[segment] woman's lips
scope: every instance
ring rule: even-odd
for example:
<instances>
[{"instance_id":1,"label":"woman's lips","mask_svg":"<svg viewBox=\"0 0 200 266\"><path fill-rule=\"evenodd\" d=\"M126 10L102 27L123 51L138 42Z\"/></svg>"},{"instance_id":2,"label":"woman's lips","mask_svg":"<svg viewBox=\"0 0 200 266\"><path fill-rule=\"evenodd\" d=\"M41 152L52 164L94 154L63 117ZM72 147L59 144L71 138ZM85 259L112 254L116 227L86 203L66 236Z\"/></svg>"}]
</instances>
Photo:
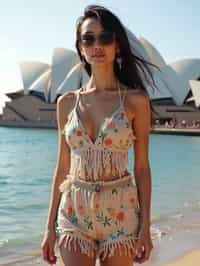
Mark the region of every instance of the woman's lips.
<instances>
[{"instance_id":1,"label":"woman's lips","mask_svg":"<svg viewBox=\"0 0 200 266\"><path fill-rule=\"evenodd\" d=\"M104 54L98 54L100 55L95 55L92 57L100 58L106 56Z\"/></svg>"}]
</instances>

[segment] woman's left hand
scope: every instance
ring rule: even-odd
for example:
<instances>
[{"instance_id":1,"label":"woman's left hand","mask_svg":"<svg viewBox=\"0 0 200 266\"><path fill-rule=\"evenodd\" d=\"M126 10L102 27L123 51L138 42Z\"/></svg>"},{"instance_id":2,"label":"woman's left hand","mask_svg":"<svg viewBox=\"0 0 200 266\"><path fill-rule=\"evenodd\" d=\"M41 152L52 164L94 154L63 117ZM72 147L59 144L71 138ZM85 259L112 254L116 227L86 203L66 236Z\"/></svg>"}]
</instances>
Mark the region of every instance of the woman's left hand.
<instances>
[{"instance_id":1,"label":"woman's left hand","mask_svg":"<svg viewBox=\"0 0 200 266\"><path fill-rule=\"evenodd\" d=\"M149 230L144 230L139 233L140 238L137 240L136 245L136 254L134 260L134 262L138 263L142 263L148 260L150 256L151 251L153 247L153 244L151 239L151 235Z\"/></svg>"}]
</instances>

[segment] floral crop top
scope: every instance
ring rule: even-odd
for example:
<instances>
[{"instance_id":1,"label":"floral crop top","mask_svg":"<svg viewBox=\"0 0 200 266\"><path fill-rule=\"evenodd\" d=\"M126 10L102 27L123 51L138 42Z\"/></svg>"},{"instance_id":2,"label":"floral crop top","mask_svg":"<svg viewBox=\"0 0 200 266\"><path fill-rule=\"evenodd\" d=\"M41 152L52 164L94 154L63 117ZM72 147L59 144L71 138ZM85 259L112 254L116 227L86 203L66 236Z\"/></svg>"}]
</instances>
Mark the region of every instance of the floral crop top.
<instances>
[{"instance_id":1,"label":"floral crop top","mask_svg":"<svg viewBox=\"0 0 200 266\"><path fill-rule=\"evenodd\" d=\"M67 144L70 146L71 152L70 174L85 180L98 180L103 174L112 174L121 177L126 170L127 172L128 156L128 151L136 138L131 127L124 108L124 97L121 97L120 86L118 85L119 98L120 102L118 107L112 114L105 118L100 128L96 139L93 141L85 129L81 121L77 111L78 101L79 103L80 91L84 88L80 88L77 94L75 106L69 115L68 120L64 127L63 131Z\"/></svg>"}]
</instances>

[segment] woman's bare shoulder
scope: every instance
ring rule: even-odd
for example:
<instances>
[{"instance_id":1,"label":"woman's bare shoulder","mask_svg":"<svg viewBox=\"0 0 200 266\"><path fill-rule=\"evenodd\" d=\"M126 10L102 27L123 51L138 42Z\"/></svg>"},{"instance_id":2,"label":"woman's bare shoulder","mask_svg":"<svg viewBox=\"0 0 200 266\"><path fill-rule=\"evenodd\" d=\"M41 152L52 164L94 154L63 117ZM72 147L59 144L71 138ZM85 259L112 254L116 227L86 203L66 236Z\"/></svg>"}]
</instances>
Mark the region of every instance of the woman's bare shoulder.
<instances>
[{"instance_id":1,"label":"woman's bare shoulder","mask_svg":"<svg viewBox=\"0 0 200 266\"><path fill-rule=\"evenodd\" d=\"M71 109L72 110L75 103L77 94L77 90L73 90L75 91L68 91L66 92L58 98L57 105L57 107L61 110L66 114L70 113Z\"/></svg>"},{"instance_id":2,"label":"woman's bare shoulder","mask_svg":"<svg viewBox=\"0 0 200 266\"><path fill-rule=\"evenodd\" d=\"M69 91L60 96L59 97L57 101L57 110L56 112L58 129L63 135L64 133L64 127L68 120L70 112L71 112L75 104L76 99L76 95L77 91Z\"/></svg>"},{"instance_id":3,"label":"woman's bare shoulder","mask_svg":"<svg viewBox=\"0 0 200 266\"><path fill-rule=\"evenodd\" d=\"M136 110L136 109L140 109L142 108L149 103L150 99L148 93L142 89L138 87L139 88L130 88L127 90L127 94L126 97L128 100L128 104L131 105L132 108Z\"/></svg>"}]
</instances>

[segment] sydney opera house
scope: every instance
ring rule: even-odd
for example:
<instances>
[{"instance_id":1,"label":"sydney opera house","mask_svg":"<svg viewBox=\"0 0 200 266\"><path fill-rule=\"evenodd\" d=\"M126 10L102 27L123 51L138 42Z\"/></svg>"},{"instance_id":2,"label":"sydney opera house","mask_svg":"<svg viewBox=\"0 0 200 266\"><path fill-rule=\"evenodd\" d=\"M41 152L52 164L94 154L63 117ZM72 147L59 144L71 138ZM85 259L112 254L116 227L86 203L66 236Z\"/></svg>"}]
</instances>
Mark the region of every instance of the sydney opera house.
<instances>
[{"instance_id":1,"label":"sydney opera house","mask_svg":"<svg viewBox=\"0 0 200 266\"><path fill-rule=\"evenodd\" d=\"M6 96L10 98L3 109L3 113L0 117L0 125L11 126L49 127L56 128L56 102L58 97L69 90L76 90L83 84L87 82L88 78L87 74L82 70L78 56L74 51L63 48L57 48L53 50L52 63L48 64L41 62L33 62L29 61L20 63L21 74L23 82L23 89L15 93L8 93ZM127 29L127 34L134 53L159 67L161 71L152 68L153 76L159 90L153 90L147 87L153 105L156 110L160 114L159 118L161 122L170 121L173 117L178 121L183 119L190 123L193 119L200 120L200 59L186 59L167 64L162 56L156 48L148 41L144 38L137 38Z\"/></svg>"}]
</instances>

